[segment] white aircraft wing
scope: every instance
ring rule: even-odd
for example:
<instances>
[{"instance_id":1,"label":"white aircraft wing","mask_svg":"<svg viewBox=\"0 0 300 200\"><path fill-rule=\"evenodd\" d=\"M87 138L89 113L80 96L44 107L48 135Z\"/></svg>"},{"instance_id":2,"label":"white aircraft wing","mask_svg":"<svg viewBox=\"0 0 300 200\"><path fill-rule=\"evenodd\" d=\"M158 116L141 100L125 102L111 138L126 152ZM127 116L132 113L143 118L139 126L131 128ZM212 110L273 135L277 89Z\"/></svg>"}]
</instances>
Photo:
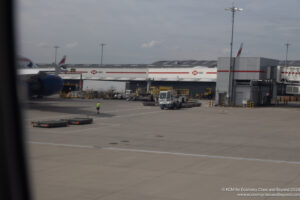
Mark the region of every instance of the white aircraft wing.
<instances>
[{"instance_id":1,"label":"white aircraft wing","mask_svg":"<svg viewBox=\"0 0 300 200\"><path fill-rule=\"evenodd\" d=\"M22 76L23 75L29 76L30 75L36 75L41 72L46 72L44 73L48 72L53 73L55 72L55 68L33 68L29 69L29 68L27 69L18 69L18 75Z\"/></svg>"},{"instance_id":2,"label":"white aircraft wing","mask_svg":"<svg viewBox=\"0 0 300 200\"><path fill-rule=\"evenodd\" d=\"M19 70L18 68L17 74L22 77L25 76L25 77L29 77L40 74L41 73L58 74L60 70L60 68L63 68L65 64L66 58L66 56L64 56L57 66L52 68L38 68L36 64L33 63L30 59L23 57L19 57L18 60Z\"/></svg>"}]
</instances>

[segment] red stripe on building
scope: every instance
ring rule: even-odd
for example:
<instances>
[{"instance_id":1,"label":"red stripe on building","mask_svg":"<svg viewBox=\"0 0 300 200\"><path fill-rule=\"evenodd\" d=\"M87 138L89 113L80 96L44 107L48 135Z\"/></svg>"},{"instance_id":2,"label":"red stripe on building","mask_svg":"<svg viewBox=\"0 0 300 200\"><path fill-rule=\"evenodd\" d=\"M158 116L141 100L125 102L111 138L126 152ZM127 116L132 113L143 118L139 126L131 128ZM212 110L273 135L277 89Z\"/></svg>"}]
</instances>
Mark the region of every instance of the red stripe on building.
<instances>
[{"instance_id":1,"label":"red stripe on building","mask_svg":"<svg viewBox=\"0 0 300 200\"><path fill-rule=\"evenodd\" d=\"M217 74L217 72L206 72L206 74Z\"/></svg>"},{"instance_id":2,"label":"red stripe on building","mask_svg":"<svg viewBox=\"0 0 300 200\"><path fill-rule=\"evenodd\" d=\"M149 74L189 74L189 72L149 72Z\"/></svg>"},{"instance_id":3,"label":"red stripe on building","mask_svg":"<svg viewBox=\"0 0 300 200\"><path fill-rule=\"evenodd\" d=\"M283 74L300 74L300 72L280 72Z\"/></svg>"},{"instance_id":4,"label":"red stripe on building","mask_svg":"<svg viewBox=\"0 0 300 200\"><path fill-rule=\"evenodd\" d=\"M229 70L219 70L216 72L229 72Z\"/></svg>"},{"instance_id":5,"label":"red stripe on building","mask_svg":"<svg viewBox=\"0 0 300 200\"><path fill-rule=\"evenodd\" d=\"M237 73L235 72L240 73L265 73L265 71L261 71L251 70L235 70L230 72L234 72ZM216 72L229 72L229 70L219 70Z\"/></svg>"},{"instance_id":6,"label":"red stripe on building","mask_svg":"<svg viewBox=\"0 0 300 200\"><path fill-rule=\"evenodd\" d=\"M146 72L105 72L108 74L146 74Z\"/></svg>"}]
</instances>

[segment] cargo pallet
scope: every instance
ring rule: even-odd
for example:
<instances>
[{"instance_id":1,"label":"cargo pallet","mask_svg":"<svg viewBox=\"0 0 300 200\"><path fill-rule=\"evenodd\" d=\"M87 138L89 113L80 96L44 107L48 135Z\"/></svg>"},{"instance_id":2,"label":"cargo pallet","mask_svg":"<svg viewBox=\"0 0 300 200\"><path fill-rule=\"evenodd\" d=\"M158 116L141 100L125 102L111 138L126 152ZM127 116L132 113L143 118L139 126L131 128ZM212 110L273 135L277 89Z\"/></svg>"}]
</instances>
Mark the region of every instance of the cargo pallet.
<instances>
[{"instance_id":1,"label":"cargo pallet","mask_svg":"<svg viewBox=\"0 0 300 200\"><path fill-rule=\"evenodd\" d=\"M53 120L51 121L43 121L31 122L31 124L33 127L48 128L63 127L65 127L69 124L65 121L59 120Z\"/></svg>"},{"instance_id":2,"label":"cargo pallet","mask_svg":"<svg viewBox=\"0 0 300 200\"><path fill-rule=\"evenodd\" d=\"M67 127L69 125L81 125L90 124L94 121L93 120L92 118L72 118L68 119L53 120L49 121L39 121L31 122L31 124L33 127L48 128L65 127Z\"/></svg>"},{"instance_id":3,"label":"cargo pallet","mask_svg":"<svg viewBox=\"0 0 300 200\"><path fill-rule=\"evenodd\" d=\"M65 121L70 125L81 125L90 124L94 121L93 120L92 118L72 118L70 119L62 119Z\"/></svg>"}]
</instances>

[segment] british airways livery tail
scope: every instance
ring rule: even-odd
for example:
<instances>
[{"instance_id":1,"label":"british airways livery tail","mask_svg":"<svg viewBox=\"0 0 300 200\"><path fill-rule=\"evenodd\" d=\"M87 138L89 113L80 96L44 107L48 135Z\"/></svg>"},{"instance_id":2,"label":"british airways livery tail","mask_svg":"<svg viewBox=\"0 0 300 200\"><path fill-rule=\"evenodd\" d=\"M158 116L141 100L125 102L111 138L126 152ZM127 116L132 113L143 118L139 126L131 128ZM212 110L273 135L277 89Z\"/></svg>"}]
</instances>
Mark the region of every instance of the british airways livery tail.
<instances>
[{"instance_id":1,"label":"british airways livery tail","mask_svg":"<svg viewBox=\"0 0 300 200\"><path fill-rule=\"evenodd\" d=\"M59 63L58 66L62 68L66 68L65 67L66 56L64 56Z\"/></svg>"}]
</instances>

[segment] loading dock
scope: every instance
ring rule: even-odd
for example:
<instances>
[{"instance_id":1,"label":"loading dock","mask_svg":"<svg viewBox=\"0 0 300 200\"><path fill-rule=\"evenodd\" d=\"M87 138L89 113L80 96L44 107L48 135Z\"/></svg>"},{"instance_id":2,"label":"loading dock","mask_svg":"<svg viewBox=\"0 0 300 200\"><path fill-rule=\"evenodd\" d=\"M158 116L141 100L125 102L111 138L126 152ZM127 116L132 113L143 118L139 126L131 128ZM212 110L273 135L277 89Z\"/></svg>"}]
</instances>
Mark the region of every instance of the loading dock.
<instances>
[{"instance_id":1,"label":"loading dock","mask_svg":"<svg viewBox=\"0 0 300 200\"><path fill-rule=\"evenodd\" d=\"M271 59L256 57L240 57L235 60L234 71L229 71L230 59L224 57L218 59L218 68L216 88L216 97L215 101L216 105L230 105L241 106L247 102L252 102L256 105L266 105L271 103L272 98L275 102L277 97L276 82L276 71L279 61ZM230 81L230 74L232 74L232 78Z\"/></svg>"},{"instance_id":2,"label":"loading dock","mask_svg":"<svg viewBox=\"0 0 300 200\"><path fill-rule=\"evenodd\" d=\"M198 97L205 93L209 88L212 92L212 99L215 95L215 105L235 105L240 106L242 102L253 101L255 105L264 105L269 102L273 103L277 103L277 94L280 96L295 96L300 95L300 61L289 61L285 66L285 62L272 59L257 57L239 57L234 60L235 65L233 70L229 72L229 58L223 57L215 61L164 61L158 62L148 65L104 65L102 68L97 65L73 65L68 67L68 70L63 71L60 75L65 81L66 85L65 90L82 88L82 82L93 80L96 81L108 81L121 82L126 85L125 89L135 91L137 88L149 90L151 86L162 86L171 87L175 89L189 89L191 97ZM229 80L231 72L233 79Z\"/></svg>"}]
</instances>

